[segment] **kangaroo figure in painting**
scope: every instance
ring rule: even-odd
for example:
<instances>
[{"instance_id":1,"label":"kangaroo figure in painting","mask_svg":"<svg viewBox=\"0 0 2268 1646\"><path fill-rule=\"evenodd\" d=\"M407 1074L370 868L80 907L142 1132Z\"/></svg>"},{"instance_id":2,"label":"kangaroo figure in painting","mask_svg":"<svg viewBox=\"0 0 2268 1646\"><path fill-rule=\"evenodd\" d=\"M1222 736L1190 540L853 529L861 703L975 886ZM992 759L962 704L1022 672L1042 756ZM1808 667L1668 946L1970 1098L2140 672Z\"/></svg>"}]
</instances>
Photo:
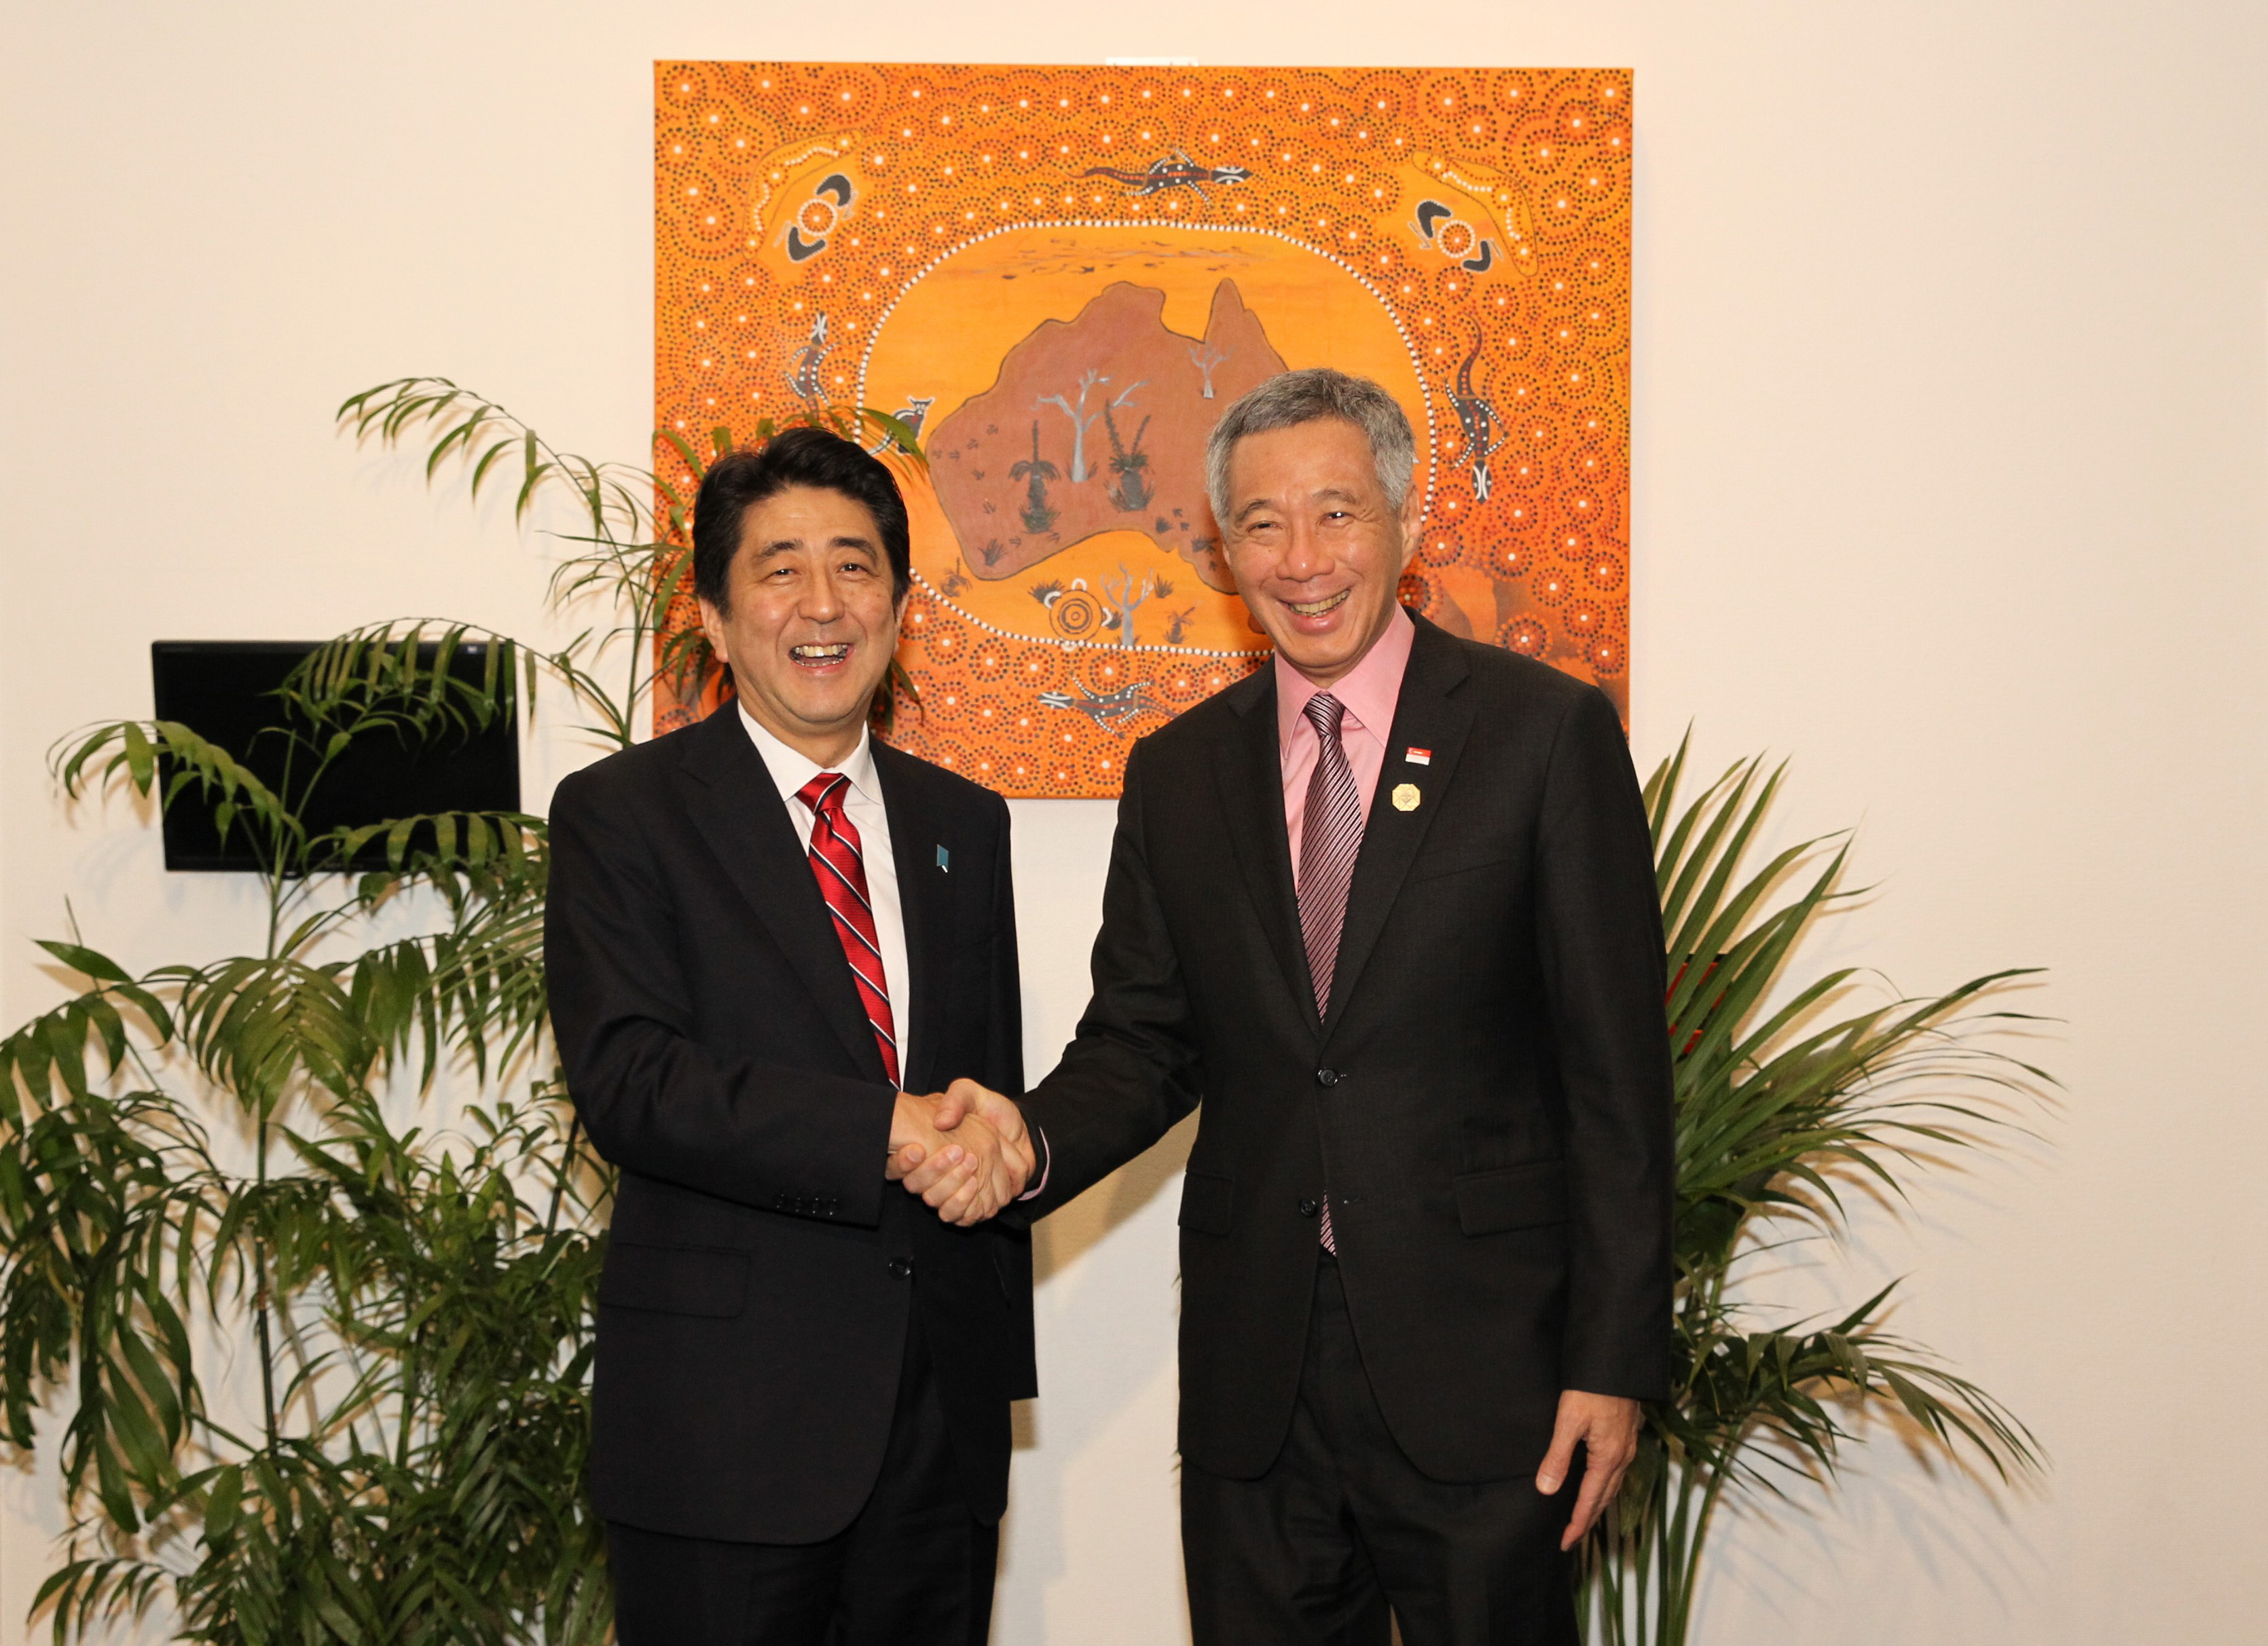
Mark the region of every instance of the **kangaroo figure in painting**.
<instances>
[{"instance_id":1,"label":"kangaroo figure in painting","mask_svg":"<svg viewBox=\"0 0 2268 1646\"><path fill-rule=\"evenodd\" d=\"M925 421L927 411L934 403L936 396L909 396L907 404L897 408L893 415L897 422L904 425L908 434L917 442ZM879 439L866 449L873 452L879 453L892 446L910 452L911 448L895 431L885 430Z\"/></svg>"}]
</instances>

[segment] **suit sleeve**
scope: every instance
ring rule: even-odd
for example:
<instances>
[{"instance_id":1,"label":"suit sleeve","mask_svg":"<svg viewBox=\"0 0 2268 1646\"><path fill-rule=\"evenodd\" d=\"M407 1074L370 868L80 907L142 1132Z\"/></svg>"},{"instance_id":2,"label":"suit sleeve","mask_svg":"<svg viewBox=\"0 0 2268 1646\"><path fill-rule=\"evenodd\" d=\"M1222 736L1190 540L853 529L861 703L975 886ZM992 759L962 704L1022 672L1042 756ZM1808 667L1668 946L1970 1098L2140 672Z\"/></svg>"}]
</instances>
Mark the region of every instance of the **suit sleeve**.
<instances>
[{"instance_id":1,"label":"suit sleeve","mask_svg":"<svg viewBox=\"0 0 2268 1646\"><path fill-rule=\"evenodd\" d=\"M1569 1313L1564 1351L1564 1386L1590 1392L1652 1400L1667 1397L1672 1319L1673 1097L1666 1018L1663 941L1649 829L1639 788L1616 714L1602 693L1584 690L1557 728L1547 774L1538 845L1539 940L1547 1003L1565 1091L1571 1225Z\"/></svg>"},{"instance_id":2,"label":"suit sleeve","mask_svg":"<svg viewBox=\"0 0 2268 1646\"><path fill-rule=\"evenodd\" d=\"M1103 899L1103 916L1091 959L1093 994L1074 1037L1057 1066L1024 1103L1027 1121L1042 1130L1050 1156L1044 1192L1011 1210L1026 1220L1053 1211L1144 1150L1197 1106L1201 1088L1191 1009L1178 959L1149 870L1145 844L1141 746L1138 744L1128 761Z\"/></svg>"},{"instance_id":3,"label":"suit sleeve","mask_svg":"<svg viewBox=\"0 0 2268 1646\"><path fill-rule=\"evenodd\" d=\"M696 1041L674 901L648 838L615 774L578 773L562 784L554 800L546 931L547 975L553 1025L574 1107L601 1155L621 1169L754 1207L798 1211L871 1226L879 1221L895 1093L887 1085L762 1061L720 1062Z\"/></svg>"},{"instance_id":4,"label":"suit sleeve","mask_svg":"<svg viewBox=\"0 0 2268 1646\"><path fill-rule=\"evenodd\" d=\"M991 910L993 970L987 1029L984 1084L1005 1095L1020 1098L1024 1090L1020 965L1014 902L1011 835L1012 818L1005 800L993 797L998 811L998 841L994 856Z\"/></svg>"}]
</instances>

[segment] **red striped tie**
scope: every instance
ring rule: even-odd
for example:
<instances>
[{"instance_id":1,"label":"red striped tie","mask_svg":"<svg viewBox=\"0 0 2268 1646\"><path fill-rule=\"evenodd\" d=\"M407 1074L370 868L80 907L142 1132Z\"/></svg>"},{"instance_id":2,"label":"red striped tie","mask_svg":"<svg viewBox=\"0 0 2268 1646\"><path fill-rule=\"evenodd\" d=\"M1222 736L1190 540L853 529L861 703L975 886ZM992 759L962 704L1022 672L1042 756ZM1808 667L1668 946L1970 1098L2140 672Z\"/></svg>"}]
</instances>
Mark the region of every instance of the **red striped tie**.
<instances>
[{"instance_id":1,"label":"red striped tie","mask_svg":"<svg viewBox=\"0 0 2268 1646\"><path fill-rule=\"evenodd\" d=\"M868 890L858 834L843 809L850 780L840 773L820 772L795 797L814 814L808 856L822 896L828 908L879 1048L888 1080L895 1085L901 1080L894 1020Z\"/></svg>"}]
</instances>

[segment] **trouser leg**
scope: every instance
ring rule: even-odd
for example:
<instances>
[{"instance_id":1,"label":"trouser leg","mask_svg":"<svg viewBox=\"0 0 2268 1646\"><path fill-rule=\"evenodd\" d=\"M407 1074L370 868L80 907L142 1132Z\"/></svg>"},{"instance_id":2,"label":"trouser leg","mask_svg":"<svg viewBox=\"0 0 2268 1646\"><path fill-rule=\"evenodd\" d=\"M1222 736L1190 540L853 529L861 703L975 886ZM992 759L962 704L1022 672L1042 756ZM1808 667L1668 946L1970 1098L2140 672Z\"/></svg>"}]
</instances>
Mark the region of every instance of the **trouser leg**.
<instances>
[{"instance_id":1,"label":"trouser leg","mask_svg":"<svg viewBox=\"0 0 2268 1646\"><path fill-rule=\"evenodd\" d=\"M1472 1483L1437 1481L1418 1471L1393 1439L1364 1369L1336 1265L1323 1265L1312 1315L1320 1370L1314 1407L1345 1486L1351 1517L1390 1600L1404 1646L1577 1646L1572 1560L1557 1547L1580 1487L1580 1464L1557 1493L1548 1498L1535 1489L1532 1476Z\"/></svg>"},{"instance_id":2,"label":"trouser leg","mask_svg":"<svg viewBox=\"0 0 2268 1646\"><path fill-rule=\"evenodd\" d=\"M830 1646L983 1646L988 1636L998 1559L998 1526L978 1521L968 1505L917 1313L909 1327L907 1354L889 1446L876 1489L845 1537L844 1566Z\"/></svg>"},{"instance_id":3,"label":"trouser leg","mask_svg":"<svg viewBox=\"0 0 2268 1646\"><path fill-rule=\"evenodd\" d=\"M979 1523L968 1507L917 1318L909 1326L907 1352L888 1444L874 1489L849 1529L808 1546L739 1543L672 1536L609 1524L608 1542L619 1646L982 1646L989 1632L998 1549L997 1527Z\"/></svg>"},{"instance_id":4,"label":"trouser leg","mask_svg":"<svg viewBox=\"0 0 2268 1646\"><path fill-rule=\"evenodd\" d=\"M1322 1481L1300 1479L1301 1470L1285 1467L1280 1465L1258 1481L1214 1476L1185 1463L1182 1481L1184 1559L1194 1646L1387 1646L1389 1636L1386 1602L1366 1553L1343 1507Z\"/></svg>"},{"instance_id":5,"label":"trouser leg","mask_svg":"<svg viewBox=\"0 0 2268 1646\"><path fill-rule=\"evenodd\" d=\"M812 1545L769 1545L674 1536L611 1523L608 1529L608 1558L615 1599L616 1639L624 1646L822 1646L836 1605L842 1564L839 1539Z\"/></svg>"},{"instance_id":6,"label":"trouser leg","mask_svg":"<svg viewBox=\"0 0 2268 1646\"><path fill-rule=\"evenodd\" d=\"M1318 1273L1298 1403L1285 1448L1266 1474L1255 1481L1224 1480L1185 1463L1182 1475L1184 1550L1195 1646L1383 1646L1388 1636L1388 1603L1405 1646L1575 1646L1572 1562L1557 1547L1580 1486L1580 1468L1552 1499L1535 1492L1531 1478L1476 1483L1433 1481L1411 1465L1388 1431L1363 1366L1336 1263L1325 1259Z\"/></svg>"},{"instance_id":7,"label":"trouser leg","mask_svg":"<svg viewBox=\"0 0 2268 1646\"><path fill-rule=\"evenodd\" d=\"M1215 1475L1183 1460L1181 1493L1184 1558L1194 1646L1388 1646L1390 1629L1384 1596L1354 1519L1344 1478L1310 1398L1323 1378L1322 1338L1311 1329L1300 1392L1285 1446L1265 1475L1252 1481Z\"/></svg>"}]
</instances>

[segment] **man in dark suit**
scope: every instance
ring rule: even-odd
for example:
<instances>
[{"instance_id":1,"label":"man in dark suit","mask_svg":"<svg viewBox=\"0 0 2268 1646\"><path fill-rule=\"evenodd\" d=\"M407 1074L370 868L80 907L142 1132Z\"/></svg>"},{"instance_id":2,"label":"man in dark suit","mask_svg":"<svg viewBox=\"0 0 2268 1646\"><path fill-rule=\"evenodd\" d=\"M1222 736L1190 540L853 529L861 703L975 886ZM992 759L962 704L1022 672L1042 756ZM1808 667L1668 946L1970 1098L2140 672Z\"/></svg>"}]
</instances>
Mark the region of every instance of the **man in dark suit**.
<instances>
[{"instance_id":1,"label":"man in dark suit","mask_svg":"<svg viewBox=\"0 0 2268 1646\"><path fill-rule=\"evenodd\" d=\"M1034 1392L1028 1237L984 1216L1022 1189L1032 1160L973 1119L942 1138L924 1092L963 1075L1005 1092L1020 1089L1020 1003L1006 807L997 795L871 739L867 715L894 652L909 577L907 513L887 468L834 434L802 428L718 462L701 486L694 525L695 581L708 635L732 672L738 705L568 777L554 800L547 945L552 1016L573 1101L599 1151L622 1170L599 1305L593 1473L626 1646L974 1646L986 1639L1010 1453L1009 1402ZM920 1200L890 1186L921 1165Z\"/></svg>"},{"instance_id":2,"label":"man in dark suit","mask_svg":"<svg viewBox=\"0 0 2268 1646\"><path fill-rule=\"evenodd\" d=\"M1051 1156L1046 1188L1016 1216L1040 1216L1089 1187L1204 1104L1182 1199L1181 1457L1185 1561L1197 1646L1377 1646L1392 1610L1410 1646L1558 1646L1577 1639L1566 1552L1594 1520L1634 1455L1641 1400L1665 1395L1670 1331L1671 1107L1660 929L1646 821L1616 715L1601 692L1542 665L1413 621L1395 598L1423 515L1407 419L1375 384L1315 370L1276 377L1225 412L1209 445L1209 488L1240 594L1277 645L1274 664L1139 742L1128 761L1086 1013L1059 1067L1018 1107L965 1084L948 1095L1014 1135L1027 1121Z\"/></svg>"}]
</instances>

